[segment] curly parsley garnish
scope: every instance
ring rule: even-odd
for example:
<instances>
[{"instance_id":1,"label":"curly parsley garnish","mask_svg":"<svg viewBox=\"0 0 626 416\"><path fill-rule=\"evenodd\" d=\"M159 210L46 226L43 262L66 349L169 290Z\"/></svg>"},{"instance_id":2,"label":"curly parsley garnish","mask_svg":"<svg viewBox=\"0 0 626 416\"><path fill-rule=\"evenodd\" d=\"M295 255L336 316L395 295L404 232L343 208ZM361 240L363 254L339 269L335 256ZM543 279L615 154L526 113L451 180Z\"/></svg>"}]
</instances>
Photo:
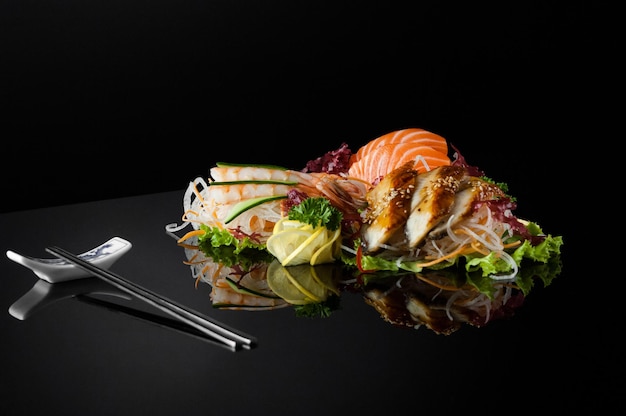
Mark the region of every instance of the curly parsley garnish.
<instances>
[{"instance_id":1,"label":"curly parsley garnish","mask_svg":"<svg viewBox=\"0 0 626 416\"><path fill-rule=\"evenodd\" d=\"M315 228L323 226L332 231L336 230L340 227L342 218L342 213L331 204L329 200L323 197L312 197L304 200L299 204L291 208L288 214L289 219L310 225Z\"/></svg>"}]
</instances>

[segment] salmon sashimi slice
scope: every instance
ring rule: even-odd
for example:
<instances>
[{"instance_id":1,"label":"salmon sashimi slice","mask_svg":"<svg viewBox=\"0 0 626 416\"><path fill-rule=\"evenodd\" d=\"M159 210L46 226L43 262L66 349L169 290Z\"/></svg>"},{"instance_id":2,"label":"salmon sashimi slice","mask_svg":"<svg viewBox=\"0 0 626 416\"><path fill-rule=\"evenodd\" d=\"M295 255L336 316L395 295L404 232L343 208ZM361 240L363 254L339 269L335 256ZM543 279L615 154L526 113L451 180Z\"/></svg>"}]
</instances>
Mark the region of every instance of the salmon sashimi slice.
<instances>
[{"instance_id":1,"label":"salmon sashimi slice","mask_svg":"<svg viewBox=\"0 0 626 416\"><path fill-rule=\"evenodd\" d=\"M424 146L425 147L430 147L446 155L448 154L448 144L445 138L439 135L420 128L407 128L390 132L371 141L362 147L355 153L351 157L350 163L355 163L365 155L369 153L374 149L378 147L394 144L407 143L411 143L416 147Z\"/></svg>"},{"instance_id":2,"label":"salmon sashimi slice","mask_svg":"<svg viewBox=\"0 0 626 416\"><path fill-rule=\"evenodd\" d=\"M392 171L408 162L414 162L413 168L421 174L437 167L450 165L450 160L448 155L428 146L417 146L411 142L389 144L373 148L371 151L365 154L349 167L348 175L373 184L377 183L380 179L388 174Z\"/></svg>"}]
</instances>

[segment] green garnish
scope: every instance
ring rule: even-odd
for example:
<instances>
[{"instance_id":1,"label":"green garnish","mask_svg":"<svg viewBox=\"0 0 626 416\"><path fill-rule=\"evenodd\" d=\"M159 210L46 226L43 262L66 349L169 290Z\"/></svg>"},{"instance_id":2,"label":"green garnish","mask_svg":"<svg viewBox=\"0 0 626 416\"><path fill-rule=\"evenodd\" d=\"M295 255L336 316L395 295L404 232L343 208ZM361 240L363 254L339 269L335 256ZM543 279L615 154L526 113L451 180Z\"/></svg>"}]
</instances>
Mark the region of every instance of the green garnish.
<instances>
[{"instance_id":1,"label":"green garnish","mask_svg":"<svg viewBox=\"0 0 626 416\"><path fill-rule=\"evenodd\" d=\"M254 265L260 263L268 263L272 261L273 257L266 249L265 245L254 241L248 237L240 239L235 238L228 230L221 230L216 227L210 227L203 224L200 228L206 233L198 237L199 249L208 257L212 258L216 263L220 263L230 267L236 265L240 265L243 270L249 270Z\"/></svg>"},{"instance_id":2,"label":"green garnish","mask_svg":"<svg viewBox=\"0 0 626 416\"><path fill-rule=\"evenodd\" d=\"M337 295L331 295L325 300L321 302L310 303L299 305L293 305L295 314L297 317L314 318L318 317L325 318L329 317L333 311L341 309L340 302L340 297Z\"/></svg>"},{"instance_id":3,"label":"green garnish","mask_svg":"<svg viewBox=\"0 0 626 416\"><path fill-rule=\"evenodd\" d=\"M253 198L249 199L238 202L231 210L228 216L224 219L224 223L227 224L229 223L244 212L255 207L264 203L287 198L287 195L275 195L271 196Z\"/></svg>"},{"instance_id":4,"label":"green garnish","mask_svg":"<svg viewBox=\"0 0 626 416\"><path fill-rule=\"evenodd\" d=\"M342 213L335 207L331 204L329 200L323 197L312 197L306 199L299 204L291 208L288 214L289 219L310 225L315 228L323 226L332 231L336 230L340 227L342 218Z\"/></svg>"},{"instance_id":5,"label":"green garnish","mask_svg":"<svg viewBox=\"0 0 626 416\"><path fill-rule=\"evenodd\" d=\"M218 167L252 167L272 169L281 170L287 170L287 168L286 167L270 164L255 164L239 163L221 162L217 162L216 165Z\"/></svg>"}]
</instances>

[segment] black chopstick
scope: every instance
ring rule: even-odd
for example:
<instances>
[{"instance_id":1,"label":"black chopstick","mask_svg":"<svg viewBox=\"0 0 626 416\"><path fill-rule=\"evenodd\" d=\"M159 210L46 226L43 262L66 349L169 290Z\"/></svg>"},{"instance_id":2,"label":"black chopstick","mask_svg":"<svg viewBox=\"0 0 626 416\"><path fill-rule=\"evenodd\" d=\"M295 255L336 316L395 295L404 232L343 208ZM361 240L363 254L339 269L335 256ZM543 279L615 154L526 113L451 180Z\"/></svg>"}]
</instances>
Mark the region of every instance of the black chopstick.
<instances>
[{"instance_id":1,"label":"black chopstick","mask_svg":"<svg viewBox=\"0 0 626 416\"><path fill-rule=\"evenodd\" d=\"M119 275L88 262L61 248L55 246L46 248L46 251L79 267L119 289L158 308L162 311L226 345L233 350L237 350L242 347L249 348L255 346L256 341L253 337L236 332L235 330L213 320L164 297L159 295L128 280Z\"/></svg>"}]
</instances>

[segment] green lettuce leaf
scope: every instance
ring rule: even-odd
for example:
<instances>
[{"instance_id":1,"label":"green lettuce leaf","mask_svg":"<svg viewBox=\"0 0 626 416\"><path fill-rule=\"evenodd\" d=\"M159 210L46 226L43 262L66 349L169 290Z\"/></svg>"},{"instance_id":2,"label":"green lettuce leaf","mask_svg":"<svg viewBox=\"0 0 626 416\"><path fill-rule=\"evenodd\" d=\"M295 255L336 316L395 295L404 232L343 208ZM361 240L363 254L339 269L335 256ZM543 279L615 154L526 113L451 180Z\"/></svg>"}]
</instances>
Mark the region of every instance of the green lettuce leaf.
<instances>
[{"instance_id":1,"label":"green lettuce leaf","mask_svg":"<svg viewBox=\"0 0 626 416\"><path fill-rule=\"evenodd\" d=\"M253 265L261 263L268 263L272 261L273 257L266 249L265 244L257 243L248 237L240 239L235 238L230 232L218 228L201 225L201 229L206 232L198 238L199 242L199 249L208 257L219 263L229 267L236 265L240 265L243 270L249 270Z\"/></svg>"}]
</instances>

